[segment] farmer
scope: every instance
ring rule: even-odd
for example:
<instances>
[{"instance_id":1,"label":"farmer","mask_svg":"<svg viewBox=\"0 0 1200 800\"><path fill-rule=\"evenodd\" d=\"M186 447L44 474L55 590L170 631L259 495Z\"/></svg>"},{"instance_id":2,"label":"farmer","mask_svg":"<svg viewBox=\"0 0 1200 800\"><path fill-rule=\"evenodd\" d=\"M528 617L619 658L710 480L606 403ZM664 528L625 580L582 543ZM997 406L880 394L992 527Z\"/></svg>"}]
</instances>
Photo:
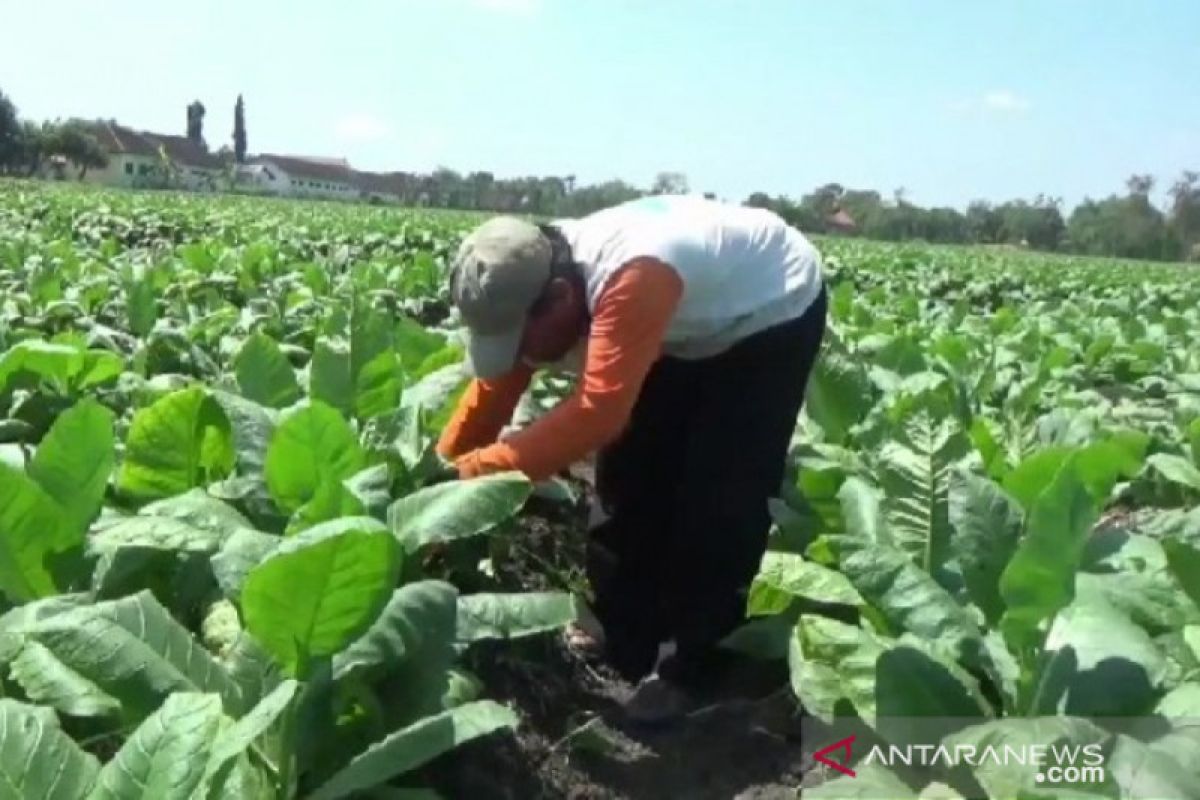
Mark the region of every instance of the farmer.
<instances>
[{"instance_id":1,"label":"farmer","mask_svg":"<svg viewBox=\"0 0 1200 800\"><path fill-rule=\"evenodd\" d=\"M451 265L450 292L466 326L468 363L475 377L438 442L438 451L465 478L503 471L521 471L534 481L546 480L595 451L600 522L588 532L586 567L606 658L617 671L638 686L624 708L635 721L662 721L682 713L721 678L727 655L717 645L744 617L746 593L764 553L770 524L767 500L779 494L791 436L825 328L826 302L820 256L811 243L772 212L686 196L639 199L577 219L537 225L509 217L492 218L467 236ZM497 442L538 367L562 363L573 355L580 378L573 395L530 426ZM660 644L674 642L674 652L659 660Z\"/></svg>"}]
</instances>

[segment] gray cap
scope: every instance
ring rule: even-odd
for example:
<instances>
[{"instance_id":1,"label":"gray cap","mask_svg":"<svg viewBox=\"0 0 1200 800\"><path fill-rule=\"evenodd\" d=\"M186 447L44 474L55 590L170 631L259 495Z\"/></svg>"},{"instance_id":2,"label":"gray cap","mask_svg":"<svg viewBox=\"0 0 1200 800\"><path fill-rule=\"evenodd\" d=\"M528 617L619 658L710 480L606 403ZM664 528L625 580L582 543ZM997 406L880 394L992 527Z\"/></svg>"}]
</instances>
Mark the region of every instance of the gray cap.
<instances>
[{"instance_id":1,"label":"gray cap","mask_svg":"<svg viewBox=\"0 0 1200 800\"><path fill-rule=\"evenodd\" d=\"M467 353L469 365L476 378L494 378L510 371L516 364L528 312L551 277L552 248L549 241L534 224L512 217L495 217L481 225L463 240L451 266L450 283L451 296L467 328Z\"/></svg>"}]
</instances>

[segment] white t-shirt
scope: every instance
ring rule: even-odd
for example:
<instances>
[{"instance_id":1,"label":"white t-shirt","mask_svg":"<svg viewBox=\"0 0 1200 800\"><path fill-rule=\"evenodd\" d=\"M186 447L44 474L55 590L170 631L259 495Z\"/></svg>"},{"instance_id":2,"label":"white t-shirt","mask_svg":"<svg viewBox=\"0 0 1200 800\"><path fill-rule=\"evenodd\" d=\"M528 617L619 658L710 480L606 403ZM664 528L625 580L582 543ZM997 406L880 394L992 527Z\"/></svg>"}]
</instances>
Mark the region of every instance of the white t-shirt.
<instances>
[{"instance_id":1,"label":"white t-shirt","mask_svg":"<svg viewBox=\"0 0 1200 800\"><path fill-rule=\"evenodd\" d=\"M665 336L664 353L681 358L702 358L720 353L747 336L802 315L819 293L822 283L820 254L807 238L770 210L731 205L695 196L654 196L634 200L578 219L555 221L572 249L572 258L584 268L589 307L592 311L611 277L622 267L638 257L655 257L674 268L684 283L683 297Z\"/></svg>"}]
</instances>

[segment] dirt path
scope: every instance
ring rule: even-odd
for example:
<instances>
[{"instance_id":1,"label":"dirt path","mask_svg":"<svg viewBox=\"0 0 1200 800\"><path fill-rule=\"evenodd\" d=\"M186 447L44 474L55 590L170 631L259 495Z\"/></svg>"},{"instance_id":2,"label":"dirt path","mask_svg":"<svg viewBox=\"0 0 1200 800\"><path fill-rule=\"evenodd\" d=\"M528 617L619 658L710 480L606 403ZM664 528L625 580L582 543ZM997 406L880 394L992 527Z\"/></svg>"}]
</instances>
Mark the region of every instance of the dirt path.
<instances>
[{"instance_id":1,"label":"dirt path","mask_svg":"<svg viewBox=\"0 0 1200 800\"><path fill-rule=\"evenodd\" d=\"M798 708L787 687L783 665L744 664L720 702L694 714L680 724L658 731L642 731L625 724L618 705L632 688L593 659L569 650L558 635L476 649L470 653L468 667L483 679L486 696L515 706L523 719L517 734L498 735L467 745L433 764L423 777L444 797L453 800L534 800L539 798L659 800L663 798L697 800L770 800L796 797L805 766L800 746ZM585 512L582 506L568 511L542 511L522 519L517 551L536 553L536 563L507 564L508 578L524 590L557 588L547 576L547 565L556 576L579 568Z\"/></svg>"}]
</instances>

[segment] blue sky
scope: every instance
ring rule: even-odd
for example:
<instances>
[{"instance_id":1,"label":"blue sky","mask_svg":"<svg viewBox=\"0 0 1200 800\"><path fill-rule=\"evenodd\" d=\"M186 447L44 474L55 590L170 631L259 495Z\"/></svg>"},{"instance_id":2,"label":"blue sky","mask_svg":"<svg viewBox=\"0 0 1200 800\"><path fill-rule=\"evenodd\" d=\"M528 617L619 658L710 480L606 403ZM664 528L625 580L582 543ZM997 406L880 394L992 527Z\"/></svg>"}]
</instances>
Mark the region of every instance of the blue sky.
<instances>
[{"instance_id":1,"label":"blue sky","mask_svg":"<svg viewBox=\"0 0 1200 800\"><path fill-rule=\"evenodd\" d=\"M1183 168L1200 169L1200 3L1195 0L917 0L813 2L806 0L342 0L337 3L269 0L209 0L184 4L159 0L30 0L5 4L0 84L26 117L113 117L136 128L183 133L186 104L197 97L208 107L205 136L214 148L229 141L234 98L245 93L250 151L342 156L363 169L429 170L441 163L462 171L489 169L499 176L573 173L583 183L617 176L646 186L658 170L685 171L694 187L739 201L755 189L797 195L828 180L887 192L902 186L916 203L965 205L972 198L1003 199L1045 192L1074 202L1118 190L1133 171L1157 175L1160 196Z\"/></svg>"}]
</instances>

